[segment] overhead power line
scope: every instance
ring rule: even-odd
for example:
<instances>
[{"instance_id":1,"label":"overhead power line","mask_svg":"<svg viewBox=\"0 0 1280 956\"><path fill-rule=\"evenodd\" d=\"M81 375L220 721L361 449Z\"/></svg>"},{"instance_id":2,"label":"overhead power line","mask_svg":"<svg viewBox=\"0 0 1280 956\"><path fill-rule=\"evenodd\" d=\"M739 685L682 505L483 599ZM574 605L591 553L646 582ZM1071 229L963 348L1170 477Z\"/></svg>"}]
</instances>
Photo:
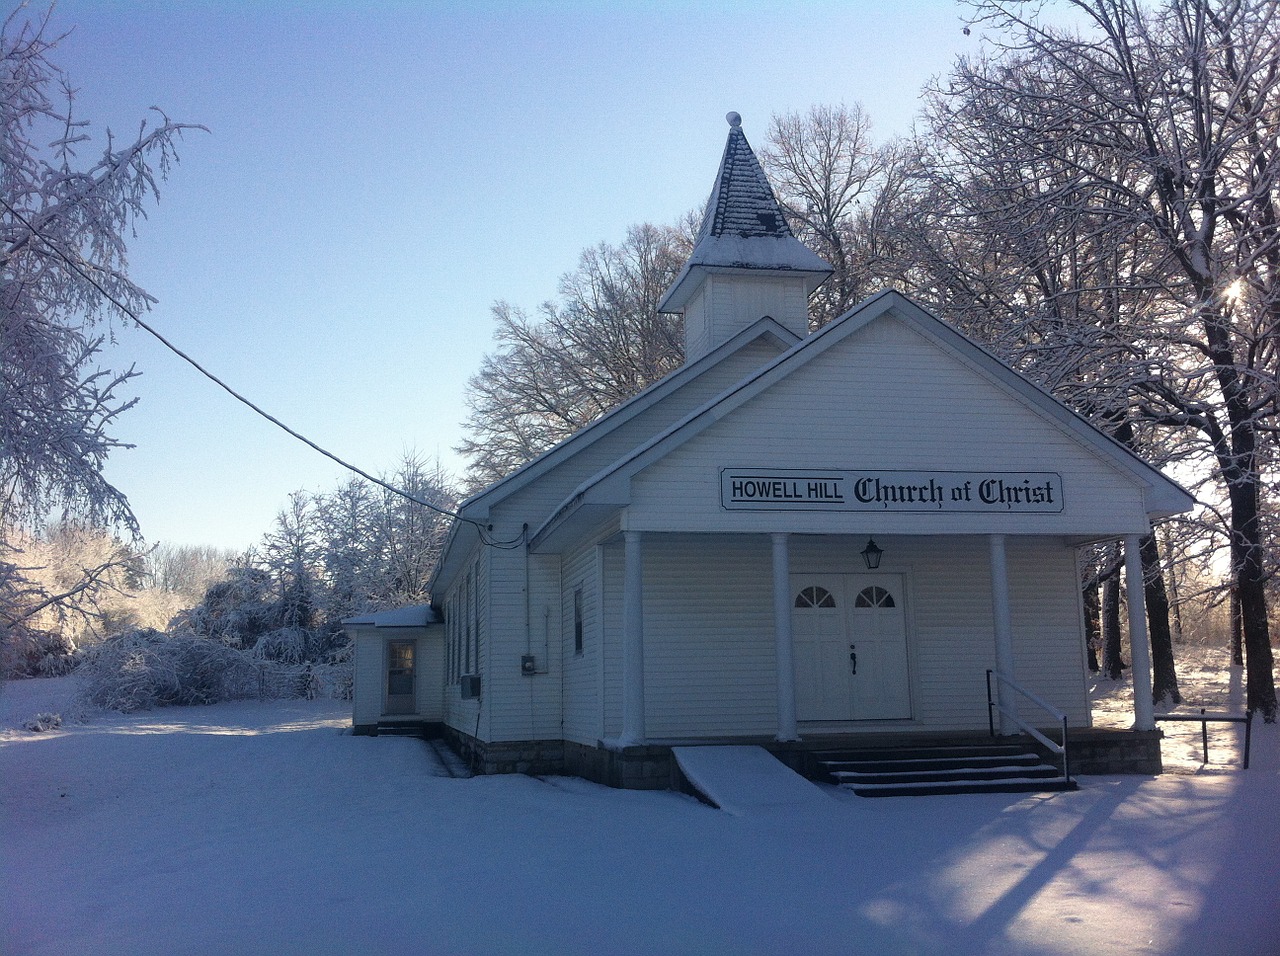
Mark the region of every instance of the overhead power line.
<instances>
[{"instance_id":1,"label":"overhead power line","mask_svg":"<svg viewBox=\"0 0 1280 956\"><path fill-rule=\"evenodd\" d=\"M513 548L524 542L525 530L517 538L505 542L492 539L489 533L490 529L480 522L439 506L393 485L333 453L271 414L231 386L177 346L139 316L135 310L123 303L77 262L68 256L55 244L42 235L25 216L5 199L0 198L6 210L23 224L46 249L100 293L104 298L173 353L236 400L292 437L346 469L370 482L412 502L444 516L474 525L478 530L482 543L496 548Z\"/></svg>"}]
</instances>

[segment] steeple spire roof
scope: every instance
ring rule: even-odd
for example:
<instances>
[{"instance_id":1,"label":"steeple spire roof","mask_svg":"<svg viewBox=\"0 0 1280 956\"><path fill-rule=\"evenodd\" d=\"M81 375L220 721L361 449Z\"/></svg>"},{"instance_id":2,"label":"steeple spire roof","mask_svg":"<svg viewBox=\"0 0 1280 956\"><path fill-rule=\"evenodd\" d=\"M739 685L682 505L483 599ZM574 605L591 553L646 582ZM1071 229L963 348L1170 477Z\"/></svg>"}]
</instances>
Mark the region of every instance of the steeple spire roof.
<instances>
[{"instance_id":1,"label":"steeple spire roof","mask_svg":"<svg viewBox=\"0 0 1280 956\"><path fill-rule=\"evenodd\" d=\"M720 166L690 258L658 307L663 311L680 311L699 284L699 274L708 270L748 270L807 274L810 292L832 273L832 267L793 236L770 185L741 128L741 117L735 111L727 114L730 130Z\"/></svg>"}]
</instances>

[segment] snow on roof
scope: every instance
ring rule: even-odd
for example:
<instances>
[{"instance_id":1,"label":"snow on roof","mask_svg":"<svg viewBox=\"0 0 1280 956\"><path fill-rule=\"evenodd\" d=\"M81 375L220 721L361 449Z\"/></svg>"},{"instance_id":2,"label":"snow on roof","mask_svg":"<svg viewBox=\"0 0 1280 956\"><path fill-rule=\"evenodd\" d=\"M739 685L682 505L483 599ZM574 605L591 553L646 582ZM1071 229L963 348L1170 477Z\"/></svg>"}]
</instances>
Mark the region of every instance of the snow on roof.
<instances>
[{"instance_id":1,"label":"snow on roof","mask_svg":"<svg viewBox=\"0 0 1280 956\"><path fill-rule=\"evenodd\" d=\"M343 625L360 625L378 627L399 628L422 627L442 623L442 616L428 603L361 615L345 620Z\"/></svg>"},{"instance_id":2,"label":"snow on roof","mask_svg":"<svg viewBox=\"0 0 1280 956\"><path fill-rule=\"evenodd\" d=\"M720 167L693 250L688 261L659 306L660 310L680 310L692 290L685 286L694 267L786 271L813 274L815 287L832 272L831 266L793 236L766 176L742 131L740 115L730 112L727 117L730 130Z\"/></svg>"},{"instance_id":3,"label":"snow on roof","mask_svg":"<svg viewBox=\"0 0 1280 956\"><path fill-rule=\"evenodd\" d=\"M698 238L729 236L767 238L791 238L792 234L783 216L771 187L741 128L741 117L731 112L727 118L730 124L730 131L715 185L708 204Z\"/></svg>"}]
</instances>

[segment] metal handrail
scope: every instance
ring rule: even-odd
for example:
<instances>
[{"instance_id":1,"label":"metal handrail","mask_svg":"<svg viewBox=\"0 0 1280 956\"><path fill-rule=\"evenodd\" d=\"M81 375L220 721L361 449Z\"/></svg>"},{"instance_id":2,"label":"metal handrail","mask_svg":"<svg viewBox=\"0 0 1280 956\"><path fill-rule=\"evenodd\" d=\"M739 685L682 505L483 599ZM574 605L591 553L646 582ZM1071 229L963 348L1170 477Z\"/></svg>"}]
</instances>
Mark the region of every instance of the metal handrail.
<instances>
[{"instance_id":1,"label":"metal handrail","mask_svg":"<svg viewBox=\"0 0 1280 956\"><path fill-rule=\"evenodd\" d=\"M1207 765L1209 748L1207 729L1207 722L1245 723L1245 730L1242 763L1242 769L1248 770L1249 766L1252 716L1252 709L1243 715L1223 714L1207 714L1205 708L1200 708L1199 714L1166 714L1153 716L1155 721L1182 721L1201 722L1202 728L1203 765Z\"/></svg>"},{"instance_id":2,"label":"metal handrail","mask_svg":"<svg viewBox=\"0 0 1280 956\"><path fill-rule=\"evenodd\" d=\"M991 736L995 736L995 712L997 708L1023 731L1038 741L1052 753L1061 755L1063 776L1066 781L1071 781L1068 742L1067 716L1008 677L992 669L987 669L986 674L989 729ZM997 702L997 695L993 695L992 682L993 676L1046 712L1060 724L1062 739L1060 744L1053 741L1034 727L1024 721L1012 710Z\"/></svg>"}]
</instances>

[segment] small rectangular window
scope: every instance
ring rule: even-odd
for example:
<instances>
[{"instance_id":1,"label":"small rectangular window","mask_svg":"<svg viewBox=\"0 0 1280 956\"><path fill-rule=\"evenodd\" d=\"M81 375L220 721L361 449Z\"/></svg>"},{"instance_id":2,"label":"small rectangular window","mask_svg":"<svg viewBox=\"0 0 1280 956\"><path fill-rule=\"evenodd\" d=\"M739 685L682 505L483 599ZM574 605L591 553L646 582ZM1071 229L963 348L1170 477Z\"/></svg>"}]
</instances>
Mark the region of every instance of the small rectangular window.
<instances>
[{"instance_id":1,"label":"small rectangular window","mask_svg":"<svg viewBox=\"0 0 1280 956\"><path fill-rule=\"evenodd\" d=\"M583 598L583 592L580 587L574 590L574 648L576 654L582 654L584 649Z\"/></svg>"}]
</instances>

